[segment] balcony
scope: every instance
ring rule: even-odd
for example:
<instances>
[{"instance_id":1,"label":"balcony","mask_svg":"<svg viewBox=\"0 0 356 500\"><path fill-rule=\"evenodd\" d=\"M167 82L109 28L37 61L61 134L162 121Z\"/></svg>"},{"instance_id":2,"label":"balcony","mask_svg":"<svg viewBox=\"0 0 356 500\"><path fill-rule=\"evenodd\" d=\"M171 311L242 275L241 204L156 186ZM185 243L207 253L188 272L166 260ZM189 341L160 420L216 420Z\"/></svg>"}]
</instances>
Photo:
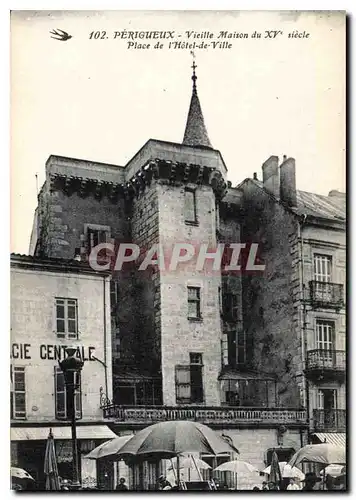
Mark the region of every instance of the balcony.
<instances>
[{"instance_id":1,"label":"balcony","mask_svg":"<svg viewBox=\"0 0 356 500\"><path fill-rule=\"evenodd\" d=\"M307 355L306 366L305 371L310 378L323 379L327 378L332 379L342 379L345 377L346 363L346 355L345 351L339 350L330 350L317 349L313 350L308 350Z\"/></svg>"},{"instance_id":2,"label":"balcony","mask_svg":"<svg viewBox=\"0 0 356 500\"><path fill-rule=\"evenodd\" d=\"M128 426L144 426L165 421L186 420L193 421L208 425L211 427L246 426L266 427L284 425L300 427L301 426L306 426L306 412L304 409L280 408L265 408L215 407L191 406L167 407L169 406L150 406L140 407L112 405L108 405L103 408L104 418L114 420L117 425Z\"/></svg>"},{"instance_id":3,"label":"balcony","mask_svg":"<svg viewBox=\"0 0 356 500\"><path fill-rule=\"evenodd\" d=\"M314 432L346 432L346 410L336 409L331 409L329 410L313 410L314 428Z\"/></svg>"},{"instance_id":4,"label":"balcony","mask_svg":"<svg viewBox=\"0 0 356 500\"><path fill-rule=\"evenodd\" d=\"M312 307L317 308L324 308L341 309L344 305L344 301L343 284L338 284L325 282L315 281L310 281L310 299Z\"/></svg>"}]
</instances>

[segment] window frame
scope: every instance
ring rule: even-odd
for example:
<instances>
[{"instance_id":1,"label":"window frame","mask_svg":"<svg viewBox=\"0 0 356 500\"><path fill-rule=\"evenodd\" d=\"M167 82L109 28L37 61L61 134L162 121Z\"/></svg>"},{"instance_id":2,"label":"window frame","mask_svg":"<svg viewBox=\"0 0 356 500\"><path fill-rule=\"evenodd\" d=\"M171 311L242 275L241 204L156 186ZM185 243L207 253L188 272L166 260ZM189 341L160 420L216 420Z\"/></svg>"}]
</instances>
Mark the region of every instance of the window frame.
<instances>
[{"instance_id":1,"label":"window frame","mask_svg":"<svg viewBox=\"0 0 356 500\"><path fill-rule=\"evenodd\" d=\"M63 373L59 367L55 366L54 369L54 382L55 410L55 418L58 420L69 420L67 409L67 392ZM79 387L75 391L75 396L74 400L75 408L75 419L78 420L82 418L82 397L81 374L79 373L75 373L75 376L79 377L79 382L77 379L76 383ZM63 402L64 410L60 411L58 409L58 394L63 394ZM63 386L63 390L58 390L58 380L60 376L63 381L59 384Z\"/></svg>"},{"instance_id":2,"label":"window frame","mask_svg":"<svg viewBox=\"0 0 356 500\"><path fill-rule=\"evenodd\" d=\"M54 304L54 319L55 331L57 338L62 339L75 340L79 340L79 332L78 309L78 299L69 297L55 297ZM69 331L69 321L73 321L73 318L69 318L68 311L68 306L75 306L75 333ZM64 317L59 317L57 309L58 306L62 306L64 309ZM64 321L64 332L58 330L58 320ZM58 304L58 301L63 301L63 304ZM69 302L73 302L75 304L70 304Z\"/></svg>"},{"instance_id":3,"label":"window frame","mask_svg":"<svg viewBox=\"0 0 356 500\"><path fill-rule=\"evenodd\" d=\"M25 366L15 366L11 365L11 380L12 384L11 393L11 418L15 420L24 420L27 418L26 397L26 371ZM23 394L24 402L24 410L16 410L16 394ZM19 373L23 374L23 382L24 390L16 390L16 374L20 374Z\"/></svg>"},{"instance_id":4,"label":"window frame","mask_svg":"<svg viewBox=\"0 0 356 500\"><path fill-rule=\"evenodd\" d=\"M196 188L185 187L184 192L184 218L185 224L190 225L198 225L197 204ZM189 193L192 197L191 202L192 206L191 208L190 206L188 211L188 206L187 193ZM193 219L189 218L191 211L193 214Z\"/></svg>"},{"instance_id":5,"label":"window frame","mask_svg":"<svg viewBox=\"0 0 356 500\"><path fill-rule=\"evenodd\" d=\"M187 314L188 320L198 321L202 320L201 296L201 287L199 286L188 285L187 288L187 305L188 309ZM189 305L192 303L197 305L196 309L197 313L197 315L195 316L191 316L190 313L190 309ZM191 298L189 295L189 291L192 290L197 291L197 298Z\"/></svg>"},{"instance_id":6,"label":"window frame","mask_svg":"<svg viewBox=\"0 0 356 500\"><path fill-rule=\"evenodd\" d=\"M331 351L335 350L335 320L329 319L317 318L315 322L315 345L317 350L322 350ZM319 337L321 330L318 326L329 326L329 332L326 332L324 327L323 329L322 338ZM329 336L329 340L327 340L328 334Z\"/></svg>"},{"instance_id":7,"label":"window frame","mask_svg":"<svg viewBox=\"0 0 356 500\"><path fill-rule=\"evenodd\" d=\"M94 224L84 224L84 228L85 246L88 257L92 250L96 246L101 243L110 243L111 237L111 227L106 225ZM98 233L102 232L106 234L105 242L101 242L94 246L91 246L90 237L90 232L98 232ZM98 257L99 260L104 259L102 260L107 260L110 256L105 249L101 251L102 257Z\"/></svg>"},{"instance_id":8,"label":"window frame","mask_svg":"<svg viewBox=\"0 0 356 500\"><path fill-rule=\"evenodd\" d=\"M313 277L314 281L325 283L332 283L333 279L333 256L328 254L313 252ZM323 271L325 270L321 268L325 268L329 267L329 273L321 272L317 272L317 267Z\"/></svg>"}]
</instances>

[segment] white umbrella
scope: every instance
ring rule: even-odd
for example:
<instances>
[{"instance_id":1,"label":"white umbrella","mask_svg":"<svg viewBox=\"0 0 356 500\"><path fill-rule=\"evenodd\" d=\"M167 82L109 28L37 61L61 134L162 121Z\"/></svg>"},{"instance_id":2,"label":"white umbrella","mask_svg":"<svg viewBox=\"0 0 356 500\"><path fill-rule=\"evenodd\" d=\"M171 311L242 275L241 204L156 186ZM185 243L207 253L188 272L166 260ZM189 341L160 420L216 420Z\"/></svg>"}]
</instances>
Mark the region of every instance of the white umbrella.
<instances>
[{"instance_id":1,"label":"white umbrella","mask_svg":"<svg viewBox=\"0 0 356 500\"><path fill-rule=\"evenodd\" d=\"M196 468L205 470L210 469L211 469L211 466L204 461L198 458L194 458L190 455L188 456L183 456L179 458L179 467L183 469L185 468L190 469L196 469ZM175 457L171 459L171 465L166 469L168 470L172 470L177 468L177 460Z\"/></svg>"},{"instance_id":2,"label":"white umbrella","mask_svg":"<svg viewBox=\"0 0 356 500\"><path fill-rule=\"evenodd\" d=\"M11 477L21 479L27 479L35 481L34 480L34 479L28 472L21 468L13 467L11 467Z\"/></svg>"},{"instance_id":3,"label":"white umbrella","mask_svg":"<svg viewBox=\"0 0 356 500\"><path fill-rule=\"evenodd\" d=\"M320 444L313 444L304 446L300 450L295 453L289 462L289 464L293 467L297 465L302 462L310 462L319 463L327 465L332 464L339 464L346 465L346 451L344 447L331 444L327 443L322 443Z\"/></svg>"},{"instance_id":4,"label":"white umbrella","mask_svg":"<svg viewBox=\"0 0 356 500\"><path fill-rule=\"evenodd\" d=\"M344 473L345 466L336 464L330 464L324 469L320 471L320 475L323 476L324 474L329 475L333 477L335 477L339 476Z\"/></svg>"},{"instance_id":5,"label":"white umbrella","mask_svg":"<svg viewBox=\"0 0 356 500\"><path fill-rule=\"evenodd\" d=\"M213 470L222 472L226 471L235 473L236 474L247 474L253 472L258 472L258 469L249 463L241 460L232 460L234 461L225 462Z\"/></svg>"},{"instance_id":6,"label":"white umbrella","mask_svg":"<svg viewBox=\"0 0 356 500\"><path fill-rule=\"evenodd\" d=\"M304 480L305 476L304 474L299 468L295 467L290 467L287 462L279 462L280 472L281 470L282 477L287 478L297 478L301 480ZM271 466L269 466L261 472L268 475L270 474Z\"/></svg>"}]
</instances>

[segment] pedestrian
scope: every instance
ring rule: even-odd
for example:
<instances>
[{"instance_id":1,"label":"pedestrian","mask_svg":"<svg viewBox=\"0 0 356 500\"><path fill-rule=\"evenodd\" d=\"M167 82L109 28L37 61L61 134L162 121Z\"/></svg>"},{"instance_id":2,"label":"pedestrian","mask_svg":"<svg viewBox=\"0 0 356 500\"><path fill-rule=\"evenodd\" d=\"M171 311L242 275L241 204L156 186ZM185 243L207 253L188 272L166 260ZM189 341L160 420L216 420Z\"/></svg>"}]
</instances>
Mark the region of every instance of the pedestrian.
<instances>
[{"instance_id":1,"label":"pedestrian","mask_svg":"<svg viewBox=\"0 0 356 500\"><path fill-rule=\"evenodd\" d=\"M304 484L303 491L314 491L315 489L316 483L321 481L321 479L317 477L315 473L313 472L309 472L305 474Z\"/></svg>"},{"instance_id":2,"label":"pedestrian","mask_svg":"<svg viewBox=\"0 0 356 500\"><path fill-rule=\"evenodd\" d=\"M289 486L288 484L287 489L288 491L293 490L300 490L300 488L298 484L296 483L294 478L290 478L289 482Z\"/></svg>"},{"instance_id":3,"label":"pedestrian","mask_svg":"<svg viewBox=\"0 0 356 500\"><path fill-rule=\"evenodd\" d=\"M172 487L171 483L168 481L164 475L161 475L158 480L158 489L160 490L165 490L168 486L170 490Z\"/></svg>"},{"instance_id":4,"label":"pedestrian","mask_svg":"<svg viewBox=\"0 0 356 500\"><path fill-rule=\"evenodd\" d=\"M262 486L262 490L264 491L268 491L268 486L266 481L263 481Z\"/></svg>"},{"instance_id":5,"label":"pedestrian","mask_svg":"<svg viewBox=\"0 0 356 500\"><path fill-rule=\"evenodd\" d=\"M275 490L275 491L279 490L279 489L278 485L273 482L269 482L268 485L268 490Z\"/></svg>"},{"instance_id":6,"label":"pedestrian","mask_svg":"<svg viewBox=\"0 0 356 500\"><path fill-rule=\"evenodd\" d=\"M125 478L120 478L119 483L116 487L116 490L121 491L127 491L128 489L127 485L125 483Z\"/></svg>"}]
</instances>

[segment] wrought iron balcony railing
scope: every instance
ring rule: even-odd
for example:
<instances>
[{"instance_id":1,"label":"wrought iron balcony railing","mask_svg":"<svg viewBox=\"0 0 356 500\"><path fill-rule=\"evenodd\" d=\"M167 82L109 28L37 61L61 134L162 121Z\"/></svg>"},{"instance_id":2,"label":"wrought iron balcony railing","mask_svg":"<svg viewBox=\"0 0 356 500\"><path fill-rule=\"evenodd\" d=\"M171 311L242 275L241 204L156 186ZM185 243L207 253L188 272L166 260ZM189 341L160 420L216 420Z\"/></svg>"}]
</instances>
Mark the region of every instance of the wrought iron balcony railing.
<instances>
[{"instance_id":1,"label":"wrought iron balcony railing","mask_svg":"<svg viewBox=\"0 0 356 500\"><path fill-rule=\"evenodd\" d=\"M262 423L271 424L306 424L306 412L304 409L274 408L269 409L263 408L247 408L187 406L186 407L156 406L135 407L131 406L121 406L111 404L103 408L104 418L113 419L118 423L147 424L151 424L164 421L185 420L195 421L201 423L209 425L252 423L258 424Z\"/></svg>"},{"instance_id":2,"label":"wrought iron balcony railing","mask_svg":"<svg viewBox=\"0 0 356 500\"><path fill-rule=\"evenodd\" d=\"M313 306L318 307L336 308L338 309L344 307L344 301L343 284L338 284L325 282L315 281L310 281L310 301Z\"/></svg>"},{"instance_id":3,"label":"wrought iron balcony railing","mask_svg":"<svg viewBox=\"0 0 356 500\"><path fill-rule=\"evenodd\" d=\"M346 410L342 409L331 409L329 410L314 410L313 413L314 427L314 431L327 432L346 431Z\"/></svg>"},{"instance_id":4,"label":"wrought iron balcony railing","mask_svg":"<svg viewBox=\"0 0 356 500\"><path fill-rule=\"evenodd\" d=\"M345 351L341 350L334 350L317 349L313 350L309 350L307 353L306 367L307 371L331 371L344 372L346 368L346 355Z\"/></svg>"}]
</instances>

